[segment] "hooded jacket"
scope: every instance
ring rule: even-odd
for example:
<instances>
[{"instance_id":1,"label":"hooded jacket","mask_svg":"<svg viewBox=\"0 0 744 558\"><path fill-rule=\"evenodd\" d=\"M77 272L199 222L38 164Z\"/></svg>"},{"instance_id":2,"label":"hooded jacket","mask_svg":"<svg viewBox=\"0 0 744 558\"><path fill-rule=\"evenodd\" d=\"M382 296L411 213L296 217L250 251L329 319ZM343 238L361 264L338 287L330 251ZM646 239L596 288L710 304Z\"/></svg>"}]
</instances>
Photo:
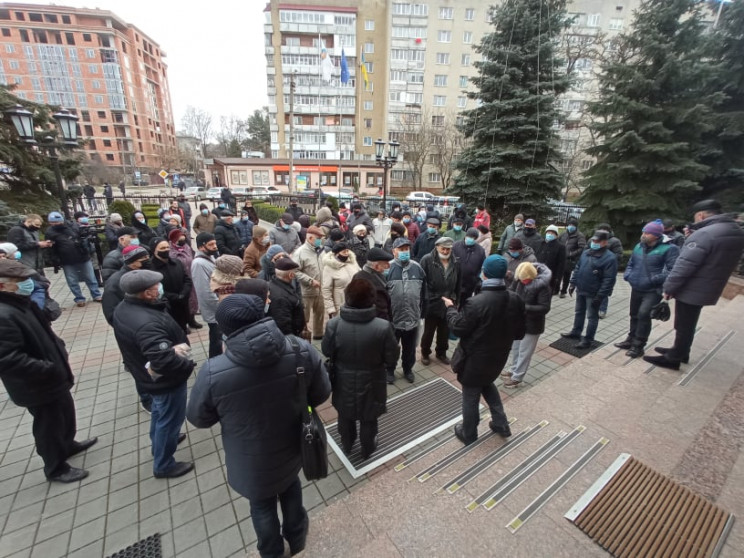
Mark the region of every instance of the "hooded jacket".
<instances>
[{"instance_id":1,"label":"hooded jacket","mask_svg":"<svg viewBox=\"0 0 744 558\"><path fill-rule=\"evenodd\" d=\"M243 274L253 278L257 278L262 268L260 262L262 257L268 249L268 245L263 245L256 236L245 250L243 256L243 260L244 264L243 269Z\"/></svg>"},{"instance_id":2,"label":"hooded jacket","mask_svg":"<svg viewBox=\"0 0 744 558\"><path fill-rule=\"evenodd\" d=\"M535 263L534 265L537 270L538 275L533 281L526 285L517 280L512 283L513 289L520 298L524 301L525 307L525 333L528 334L538 335L543 333L545 329L546 314L550 311L552 298L552 287L551 289L552 275L551 271L544 263Z\"/></svg>"},{"instance_id":3,"label":"hooded jacket","mask_svg":"<svg viewBox=\"0 0 744 558\"><path fill-rule=\"evenodd\" d=\"M267 315L274 319L279 329L286 335L292 334L298 335L305 329L305 323L302 299L295 285L294 280L288 283L275 276L269 283L270 295L271 301Z\"/></svg>"},{"instance_id":4,"label":"hooded jacket","mask_svg":"<svg viewBox=\"0 0 744 558\"><path fill-rule=\"evenodd\" d=\"M536 229L534 229L523 227L514 235L514 238L520 239L525 247L531 247L535 254L539 254L540 251L545 241Z\"/></svg>"},{"instance_id":5,"label":"hooded jacket","mask_svg":"<svg viewBox=\"0 0 744 558\"><path fill-rule=\"evenodd\" d=\"M113 274L121 269L123 265L123 258L121 245L107 253L103 260L101 268L101 273L103 281L107 281Z\"/></svg>"},{"instance_id":6,"label":"hooded jacket","mask_svg":"<svg viewBox=\"0 0 744 558\"><path fill-rule=\"evenodd\" d=\"M426 312L427 295L426 275L419 263L412 260L403 265L398 259L391 261L391 266L388 275L387 283L391 301L393 324L396 330L410 331L418 327Z\"/></svg>"},{"instance_id":7,"label":"hooded jacket","mask_svg":"<svg viewBox=\"0 0 744 558\"><path fill-rule=\"evenodd\" d=\"M241 246L245 247L249 245L252 240L254 223L248 218L242 218L235 222L234 225L238 232L241 242Z\"/></svg>"},{"instance_id":8,"label":"hooded jacket","mask_svg":"<svg viewBox=\"0 0 744 558\"><path fill-rule=\"evenodd\" d=\"M214 231L218 221L218 217L214 213L210 212L205 216L200 212L196 217L193 224L193 232L197 235L202 232L214 233Z\"/></svg>"},{"instance_id":9,"label":"hooded jacket","mask_svg":"<svg viewBox=\"0 0 744 558\"><path fill-rule=\"evenodd\" d=\"M233 333L226 340L226 352L207 361L199 371L188 401L186 415L189 422L200 428L208 428L220 422L228 483L236 492L249 499L263 499L284 492L296 478L301 466L299 438L301 421L297 395L298 386L297 367L301 366L305 369L308 404L314 408L326 401L331 391L328 375L318 352L304 340L296 339L301 349L298 358L289 341L271 318L264 318Z\"/></svg>"},{"instance_id":10,"label":"hooded jacket","mask_svg":"<svg viewBox=\"0 0 744 558\"><path fill-rule=\"evenodd\" d=\"M330 231L335 228L339 228L339 222L334 219L330 208L324 206L317 210L316 219L315 225L319 227L324 231L324 235L328 238Z\"/></svg>"},{"instance_id":11,"label":"hooded jacket","mask_svg":"<svg viewBox=\"0 0 744 558\"><path fill-rule=\"evenodd\" d=\"M523 229L523 226L518 229L512 224L506 226L499 240L497 247L497 253L501 254L502 253L507 251L509 240L511 240L517 233Z\"/></svg>"},{"instance_id":12,"label":"hooded jacket","mask_svg":"<svg viewBox=\"0 0 744 558\"><path fill-rule=\"evenodd\" d=\"M274 227L269 231L269 235L272 245L276 244L280 245L287 254L292 254L296 248L300 246L300 241L297 231L291 226L285 231L278 220Z\"/></svg>"},{"instance_id":13,"label":"hooded jacket","mask_svg":"<svg viewBox=\"0 0 744 558\"><path fill-rule=\"evenodd\" d=\"M323 255L322 259L323 269L321 290L324 301L325 312L329 314L338 312L345 302L345 297L344 290L351 281L356 273L360 271L353 252L350 252L349 259L345 262L341 262L336 258L334 254L329 252Z\"/></svg>"},{"instance_id":14,"label":"hooded jacket","mask_svg":"<svg viewBox=\"0 0 744 558\"><path fill-rule=\"evenodd\" d=\"M322 343L322 353L334 363L335 374L333 385L332 403L341 418L357 420L374 420L386 411L387 390L386 377L386 370L394 368L399 356L399 347L392 327L390 323L375 316L376 312L374 307L358 309L342 305L339 315L328 322Z\"/></svg>"},{"instance_id":15,"label":"hooded jacket","mask_svg":"<svg viewBox=\"0 0 744 558\"><path fill-rule=\"evenodd\" d=\"M521 254L518 258L513 258L507 250L503 255L507 262L507 282L512 280L517 267L520 263L527 262L536 263L537 259L533 250L528 245L523 247Z\"/></svg>"}]
</instances>

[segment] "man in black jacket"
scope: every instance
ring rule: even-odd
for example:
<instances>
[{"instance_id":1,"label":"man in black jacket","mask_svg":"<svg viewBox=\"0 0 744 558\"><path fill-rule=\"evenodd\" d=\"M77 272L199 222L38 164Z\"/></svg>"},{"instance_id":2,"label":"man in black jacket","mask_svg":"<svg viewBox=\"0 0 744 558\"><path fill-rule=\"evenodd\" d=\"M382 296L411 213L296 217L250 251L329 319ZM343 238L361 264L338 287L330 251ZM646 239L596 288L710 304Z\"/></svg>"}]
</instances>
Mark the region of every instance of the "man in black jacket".
<instances>
[{"instance_id":1,"label":"man in black jacket","mask_svg":"<svg viewBox=\"0 0 744 558\"><path fill-rule=\"evenodd\" d=\"M315 408L327 399L331 391L328 375L317 351L305 340L297 339L298 351L270 318L264 318L265 299L255 295L233 294L220 301L216 315L217 323L227 337L225 354L212 358L201 367L191 392L187 412L188 420L198 428L209 428L219 422L223 441L228 482L234 490L249 500L252 520L258 541L257 546L261 556L283 556L285 551L283 538L287 539L292 556L304 550L308 527L308 517L302 503L302 487L298 475L301 465L300 443L300 415L297 405L299 366L304 369L307 404ZM277 510L277 499L282 507L282 523L281 528Z\"/></svg>"},{"instance_id":2,"label":"man in black jacket","mask_svg":"<svg viewBox=\"0 0 744 558\"><path fill-rule=\"evenodd\" d=\"M586 237L578 229L578 221L575 217L568 218L566 229L560 236L559 241L565 246L566 254L566 261L561 282L559 298L565 298L570 282L571 275L581 255L586 247Z\"/></svg>"},{"instance_id":3,"label":"man in black jacket","mask_svg":"<svg viewBox=\"0 0 744 558\"><path fill-rule=\"evenodd\" d=\"M411 252L412 256L415 261L420 262L422 258L433 250L436 242L440 237L439 229L440 223L439 219L432 217L427 219L425 228L415 242Z\"/></svg>"},{"instance_id":4,"label":"man in black jacket","mask_svg":"<svg viewBox=\"0 0 744 558\"><path fill-rule=\"evenodd\" d=\"M478 229L472 227L467 230L466 237L462 240L455 242L453 246L453 253L457 260L459 265L461 278L461 284L459 298L459 306L462 307L466 300L472 296L480 281L480 275L482 266L487 256L483 247L478 244L477 240L480 235Z\"/></svg>"},{"instance_id":5,"label":"man in black jacket","mask_svg":"<svg viewBox=\"0 0 744 558\"><path fill-rule=\"evenodd\" d=\"M454 429L456 437L467 446L478 438L477 429L480 418L478 408L481 396L487 401L491 414L490 429L504 438L512 435L497 388L493 384L505 366L514 340L523 338L525 333L525 304L517 295L506 289L504 278L507 270L506 260L500 255L491 255L485 260L482 270L483 282L481 292L468 300L459 312L453 300L443 298L447 310L447 319L452 332L461 339L453 357L452 367L462 387L462 408L463 422Z\"/></svg>"},{"instance_id":6,"label":"man in black jacket","mask_svg":"<svg viewBox=\"0 0 744 558\"><path fill-rule=\"evenodd\" d=\"M32 303L29 297L34 288L31 276L36 274L34 270L14 260L2 259L0 263L0 377L10 398L16 405L27 408L33 419L33 433L37 451L44 463L44 473L49 480L68 483L80 480L88 476L88 471L70 466L67 462L68 458L85 450L97 442L97 437L81 442L75 441L76 425L75 407L70 391L73 384L73 376L63 341L55 335L48 321L36 304Z\"/></svg>"},{"instance_id":7,"label":"man in black jacket","mask_svg":"<svg viewBox=\"0 0 744 558\"><path fill-rule=\"evenodd\" d=\"M375 302L376 316L388 321L392 321L392 312L391 299L387 289L387 283L385 274L390 268L390 262L394 259L393 255L377 247L372 247L367 255L367 260L362 269L354 275L353 279L365 279L372 283L375 288L376 296Z\"/></svg>"},{"instance_id":8,"label":"man in black jacket","mask_svg":"<svg viewBox=\"0 0 744 558\"><path fill-rule=\"evenodd\" d=\"M244 249L239 232L233 223L235 214L230 210L226 209L221 211L221 218L215 227L214 233L220 255L234 255L242 258Z\"/></svg>"},{"instance_id":9,"label":"man in black jacket","mask_svg":"<svg viewBox=\"0 0 744 558\"><path fill-rule=\"evenodd\" d=\"M304 310L301 295L294 280L299 265L290 258L285 256L276 260L275 265L276 274L269 283L270 287L270 303L267 315L273 318L282 333L286 335L292 334L299 336L305 328Z\"/></svg>"},{"instance_id":10,"label":"man in black jacket","mask_svg":"<svg viewBox=\"0 0 744 558\"><path fill-rule=\"evenodd\" d=\"M551 270L551 278L550 283L552 294L558 294L566 260L566 251L565 247L558 238L558 229L554 224L547 227L545 234L545 241L536 254L537 261L546 265Z\"/></svg>"},{"instance_id":11,"label":"man in black jacket","mask_svg":"<svg viewBox=\"0 0 744 558\"><path fill-rule=\"evenodd\" d=\"M143 247L130 245L123 249L122 254L122 267L107 279L103 295L102 304L102 310L104 317L109 325L113 326L113 317L115 309L125 296L120 284L121 277L127 272L138 269L149 269L150 265L150 259L149 252Z\"/></svg>"},{"instance_id":12,"label":"man in black jacket","mask_svg":"<svg viewBox=\"0 0 744 558\"><path fill-rule=\"evenodd\" d=\"M48 240L39 241L39 231L42 225L42 217L36 214L28 214L25 219L8 231L7 241L13 243L22 254L20 262L36 270L40 275L44 276L44 261L42 250L51 247L52 242Z\"/></svg>"},{"instance_id":13,"label":"man in black jacket","mask_svg":"<svg viewBox=\"0 0 744 558\"><path fill-rule=\"evenodd\" d=\"M137 232L133 227L123 226L116 231L118 242L117 248L108 252L104 258L101 270L102 277L105 283L113 274L121 269L123 264L122 252L124 248L130 245L130 243L139 244L139 240Z\"/></svg>"},{"instance_id":14,"label":"man in black jacket","mask_svg":"<svg viewBox=\"0 0 744 558\"><path fill-rule=\"evenodd\" d=\"M194 368L189 343L184 331L167 312L167 306L161 297L162 273L139 269L124 274L119 283L126 296L114 313L113 323L115 336L127 370L133 375L139 393L149 393L152 397L150 435L153 459L153 473L156 478L174 478L184 475L193 469L193 463L175 461L174 456L178 443L183 439L179 433L185 417L187 387L186 383Z\"/></svg>"},{"instance_id":15,"label":"man in black jacket","mask_svg":"<svg viewBox=\"0 0 744 558\"><path fill-rule=\"evenodd\" d=\"M290 205L286 208L285 212L291 214L295 222L299 220L300 216L304 214L302 207L298 206L298 199L293 196L290 200Z\"/></svg>"}]
</instances>

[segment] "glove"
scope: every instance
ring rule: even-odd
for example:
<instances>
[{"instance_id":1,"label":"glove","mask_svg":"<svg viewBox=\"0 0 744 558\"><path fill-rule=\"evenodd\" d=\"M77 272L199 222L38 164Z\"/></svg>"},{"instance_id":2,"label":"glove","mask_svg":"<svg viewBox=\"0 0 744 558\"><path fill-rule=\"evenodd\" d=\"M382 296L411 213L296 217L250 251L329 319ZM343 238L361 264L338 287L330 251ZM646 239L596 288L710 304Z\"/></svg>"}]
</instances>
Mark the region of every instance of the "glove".
<instances>
[{"instance_id":1,"label":"glove","mask_svg":"<svg viewBox=\"0 0 744 558\"><path fill-rule=\"evenodd\" d=\"M570 285L568 289L568 292L570 296L573 296L574 292L575 292L576 288L574 285Z\"/></svg>"},{"instance_id":2,"label":"glove","mask_svg":"<svg viewBox=\"0 0 744 558\"><path fill-rule=\"evenodd\" d=\"M53 274L58 274L60 270L60 267L58 266L54 266L53 272L55 273Z\"/></svg>"},{"instance_id":3,"label":"glove","mask_svg":"<svg viewBox=\"0 0 744 558\"><path fill-rule=\"evenodd\" d=\"M598 310L600 307L602 301L602 297L594 297L591 304L592 309Z\"/></svg>"}]
</instances>

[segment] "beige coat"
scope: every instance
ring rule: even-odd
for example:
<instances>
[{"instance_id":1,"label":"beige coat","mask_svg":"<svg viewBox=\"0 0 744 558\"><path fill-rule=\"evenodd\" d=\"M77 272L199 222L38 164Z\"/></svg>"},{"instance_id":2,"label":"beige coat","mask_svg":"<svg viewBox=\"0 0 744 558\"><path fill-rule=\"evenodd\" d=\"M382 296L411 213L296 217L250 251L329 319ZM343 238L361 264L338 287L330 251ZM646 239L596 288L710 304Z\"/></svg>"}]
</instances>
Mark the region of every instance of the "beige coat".
<instances>
[{"instance_id":1,"label":"beige coat","mask_svg":"<svg viewBox=\"0 0 744 558\"><path fill-rule=\"evenodd\" d=\"M484 248L487 257L491 254L492 246L492 235L490 231L485 234L480 234L478 240L477 238L477 243Z\"/></svg>"},{"instance_id":2,"label":"beige coat","mask_svg":"<svg viewBox=\"0 0 744 558\"><path fill-rule=\"evenodd\" d=\"M218 220L216 216L210 211L207 216L203 216L200 212L196 217L193 224L193 228L194 236L202 232L214 233L215 228Z\"/></svg>"},{"instance_id":3,"label":"beige coat","mask_svg":"<svg viewBox=\"0 0 744 558\"><path fill-rule=\"evenodd\" d=\"M337 314L345 301L344 291L346 287L351 281L353 277L360 269L356 262L356 258L351 251L347 262L339 262L331 251L322 256L323 267L322 276L322 286L321 290L324 301L325 311L328 314Z\"/></svg>"},{"instance_id":4,"label":"beige coat","mask_svg":"<svg viewBox=\"0 0 744 558\"><path fill-rule=\"evenodd\" d=\"M319 255L314 248L306 242L294 251L291 257L300 266L296 271L297 280L300 281L303 298L320 296L320 287L312 287L313 279L322 282L322 259L325 254L323 251Z\"/></svg>"}]
</instances>

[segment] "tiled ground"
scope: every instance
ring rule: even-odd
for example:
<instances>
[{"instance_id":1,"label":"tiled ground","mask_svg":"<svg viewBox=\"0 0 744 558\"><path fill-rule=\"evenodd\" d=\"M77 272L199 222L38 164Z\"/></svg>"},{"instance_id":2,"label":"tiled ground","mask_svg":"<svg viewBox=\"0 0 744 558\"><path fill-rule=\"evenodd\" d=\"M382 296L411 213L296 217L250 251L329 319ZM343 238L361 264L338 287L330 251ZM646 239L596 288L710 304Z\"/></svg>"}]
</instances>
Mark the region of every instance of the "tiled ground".
<instances>
[{"instance_id":1,"label":"tiled ground","mask_svg":"<svg viewBox=\"0 0 744 558\"><path fill-rule=\"evenodd\" d=\"M43 476L41 459L34 453L30 415L10 402L0 387L0 557L104 557L156 532L161 532L164 557L221 557L243 556L256 546L247 501L231 490L226 483L219 427L201 431L186 424L187 440L180 446L175 458L195 461L195 471L177 480L154 480L148 441L149 416L138 408L136 392L130 376L122 371L113 332L105 323L98 304L90 303L84 308L76 308L61 274L52 276L54 297L65 310L53 327L66 342L76 379L73 393L77 409L79 439L98 435L99 443L83 455L71 459L71 464L89 469L91 475L81 483L65 485L47 483ZM518 396L556 370L575 360L546 346L572 325L574 299L554 297L547 327L522 388L502 393L505 399ZM320 509L362 485L374 481L375 475L353 480L334 455L330 456L333 472L323 481L304 484L304 503L309 510ZM607 319L601 321L597 338L610 343L625 332L628 290L620 280ZM453 381L453 372L433 360L429 368L416 363L416 386L438 375ZM206 360L207 338L206 327L190 336L197 362ZM412 386L400 378L388 390L392 396ZM327 403L320 412L327 422L335 419L335 411Z\"/></svg>"}]
</instances>

